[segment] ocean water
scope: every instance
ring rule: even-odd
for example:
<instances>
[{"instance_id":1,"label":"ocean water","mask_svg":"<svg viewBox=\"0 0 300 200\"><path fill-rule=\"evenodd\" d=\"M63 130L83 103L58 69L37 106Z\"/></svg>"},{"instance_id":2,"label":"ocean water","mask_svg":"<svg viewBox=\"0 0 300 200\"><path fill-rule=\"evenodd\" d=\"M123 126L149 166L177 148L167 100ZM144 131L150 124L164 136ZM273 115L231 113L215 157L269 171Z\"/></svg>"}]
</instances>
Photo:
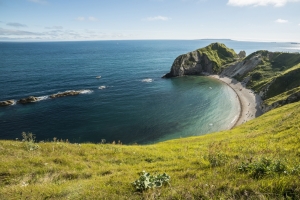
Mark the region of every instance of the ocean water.
<instances>
[{"instance_id":1,"label":"ocean water","mask_svg":"<svg viewBox=\"0 0 300 200\"><path fill-rule=\"evenodd\" d=\"M235 93L228 86L217 80L207 77L194 76L169 79L161 79L163 75L168 72L175 58L179 55L208 45L217 40L190 40L188 41L100 41L78 42L40 42L34 43L0 42L0 101L12 99L17 100L24 97L33 96L39 97L40 101L24 105L18 104L6 107L0 107L0 139L10 139L21 138L21 132L31 132L36 135L38 140L51 140L55 137L61 139L67 139L72 142L93 142L97 143L104 139L108 142L120 141L126 144L136 143L141 144L153 143L170 139L199 135L222 130L228 128L237 116L239 109ZM236 51L245 50L248 54L261 49L276 51L300 52L300 45L287 43L268 43L240 42L228 40L222 40L226 45ZM49 95L69 90L83 90L81 95L50 99Z\"/></svg>"}]
</instances>

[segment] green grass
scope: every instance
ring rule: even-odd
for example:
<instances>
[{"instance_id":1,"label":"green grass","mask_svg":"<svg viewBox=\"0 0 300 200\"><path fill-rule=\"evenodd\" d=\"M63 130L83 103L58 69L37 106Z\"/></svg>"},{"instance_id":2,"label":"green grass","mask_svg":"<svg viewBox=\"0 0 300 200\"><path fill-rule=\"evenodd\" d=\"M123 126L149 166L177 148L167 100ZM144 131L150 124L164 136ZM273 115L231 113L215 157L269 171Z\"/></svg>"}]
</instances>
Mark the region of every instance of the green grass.
<instances>
[{"instance_id":1,"label":"green grass","mask_svg":"<svg viewBox=\"0 0 300 200\"><path fill-rule=\"evenodd\" d=\"M221 72L223 66L234 61L238 58L238 57L234 50L227 47L224 44L220 43L213 43L209 45L208 46L197 50L200 54L201 55L206 55L210 61L214 63L214 65L213 69L215 73L217 73Z\"/></svg>"},{"instance_id":2,"label":"green grass","mask_svg":"<svg viewBox=\"0 0 300 200\"><path fill-rule=\"evenodd\" d=\"M254 90L257 93L268 88L263 98L266 104L273 102L276 98L286 96L286 91L294 91L293 89L300 86L300 53L267 52L269 51L256 51L244 59L247 60L256 55L261 55L262 62L251 71L241 77L238 77L239 81L247 77L250 77L250 81L248 82L247 87Z\"/></svg>"},{"instance_id":3,"label":"green grass","mask_svg":"<svg viewBox=\"0 0 300 200\"><path fill-rule=\"evenodd\" d=\"M231 130L195 137L183 138L145 146L136 145L90 144L73 144L57 141L37 144L38 148L30 150L27 143L32 141L0 141L0 199L286 199L300 199L300 193L300 102L297 102L271 111L257 118ZM139 178L138 173L144 170L154 175L166 173L171 177L170 184L163 187L139 192L130 184Z\"/></svg>"},{"instance_id":4,"label":"green grass","mask_svg":"<svg viewBox=\"0 0 300 200\"><path fill-rule=\"evenodd\" d=\"M300 86L298 87L297 87L282 93L278 95L268 99L264 101L266 105L272 105L273 103L286 100L287 98L293 94L298 93L300 92Z\"/></svg>"}]
</instances>

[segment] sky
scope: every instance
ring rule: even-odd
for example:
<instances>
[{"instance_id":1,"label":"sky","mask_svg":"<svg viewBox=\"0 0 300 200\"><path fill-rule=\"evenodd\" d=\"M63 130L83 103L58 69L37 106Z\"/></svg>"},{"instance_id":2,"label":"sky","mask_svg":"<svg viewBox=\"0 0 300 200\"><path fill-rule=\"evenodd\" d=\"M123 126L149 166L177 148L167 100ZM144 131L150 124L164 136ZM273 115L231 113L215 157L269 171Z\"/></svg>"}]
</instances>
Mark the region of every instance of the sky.
<instances>
[{"instance_id":1,"label":"sky","mask_svg":"<svg viewBox=\"0 0 300 200\"><path fill-rule=\"evenodd\" d=\"M300 42L300 0L0 0L0 41L74 41L97 40L135 40L178 39L182 40L205 39L230 39L244 41Z\"/></svg>"}]
</instances>

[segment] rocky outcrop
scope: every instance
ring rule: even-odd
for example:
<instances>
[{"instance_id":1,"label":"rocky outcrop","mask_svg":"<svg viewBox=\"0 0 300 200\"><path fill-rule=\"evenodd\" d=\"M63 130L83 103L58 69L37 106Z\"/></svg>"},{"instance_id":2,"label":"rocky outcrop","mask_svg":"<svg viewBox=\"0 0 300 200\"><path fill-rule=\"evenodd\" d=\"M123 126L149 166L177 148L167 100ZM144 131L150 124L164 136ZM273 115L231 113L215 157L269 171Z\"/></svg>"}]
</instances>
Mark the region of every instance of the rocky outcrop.
<instances>
[{"instance_id":1,"label":"rocky outcrop","mask_svg":"<svg viewBox=\"0 0 300 200\"><path fill-rule=\"evenodd\" d=\"M5 101L0 101L0 106L7 106L12 105L16 102L13 100L7 100Z\"/></svg>"},{"instance_id":2,"label":"rocky outcrop","mask_svg":"<svg viewBox=\"0 0 300 200\"><path fill-rule=\"evenodd\" d=\"M240 51L238 55L240 59L241 58L245 58L246 56L246 52L244 51Z\"/></svg>"},{"instance_id":3,"label":"rocky outcrop","mask_svg":"<svg viewBox=\"0 0 300 200\"><path fill-rule=\"evenodd\" d=\"M173 77L187 75L198 75L202 74L203 71L211 73L213 72L213 63L208 58L206 55L201 55L198 51L195 51L188 53L180 56L176 58L171 68L171 72L167 74L163 77L170 78L168 77Z\"/></svg>"},{"instance_id":4,"label":"rocky outcrop","mask_svg":"<svg viewBox=\"0 0 300 200\"><path fill-rule=\"evenodd\" d=\"M238 58L237 54L233 50L228 48L223 44L218 43L214 43L204 48L200 49L178 56L173 63L170 72L163 76L165 78L187 75L200 75L210 73L208 74L219 73L221 70L221 66L232 62Z\"/></svg>"},{"instance_id":5,"label":"rocky outcrop","mask_svg":"<svg viewBox=\"0 0 300 200\"><path fill-rule=\"evenodd\" d=\"M38 98L33 96L29 96L29 97L18 100L17 103L25 104L30 103L32 103L38 101Z\"/></svg>"},{"instance_id":6,"label":"rocky outcrop","mask_svg":"<svg viewBox=\"0 0 300 200\"><path fill-rule=\"evenodd\" d=\"M79 90L80 91L70 90L72 91L67 91L55 94L50 95L50 98L56 98L68 96L73 96L78 95L83 91Z\"/></svg>"}]
</instances>

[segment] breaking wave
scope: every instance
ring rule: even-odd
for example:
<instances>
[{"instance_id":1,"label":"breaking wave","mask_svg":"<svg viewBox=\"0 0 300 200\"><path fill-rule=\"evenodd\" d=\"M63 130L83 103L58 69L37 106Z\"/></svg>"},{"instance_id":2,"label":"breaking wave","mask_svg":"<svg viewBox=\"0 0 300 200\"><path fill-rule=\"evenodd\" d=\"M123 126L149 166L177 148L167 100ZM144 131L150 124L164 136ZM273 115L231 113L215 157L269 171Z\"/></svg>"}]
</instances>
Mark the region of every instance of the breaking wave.
<instances>
[{"instance_id":1,"label":"breaking wave","mask_svg":"<svg viewBox=\"0 0 300 200\"><path fill-rule=\"evenodd\" d=\"M142 82L149 82L147 83L153 82L153 79L149 78L145 78L147 79L143 79Z\"/></svg>"}]
</instances>

